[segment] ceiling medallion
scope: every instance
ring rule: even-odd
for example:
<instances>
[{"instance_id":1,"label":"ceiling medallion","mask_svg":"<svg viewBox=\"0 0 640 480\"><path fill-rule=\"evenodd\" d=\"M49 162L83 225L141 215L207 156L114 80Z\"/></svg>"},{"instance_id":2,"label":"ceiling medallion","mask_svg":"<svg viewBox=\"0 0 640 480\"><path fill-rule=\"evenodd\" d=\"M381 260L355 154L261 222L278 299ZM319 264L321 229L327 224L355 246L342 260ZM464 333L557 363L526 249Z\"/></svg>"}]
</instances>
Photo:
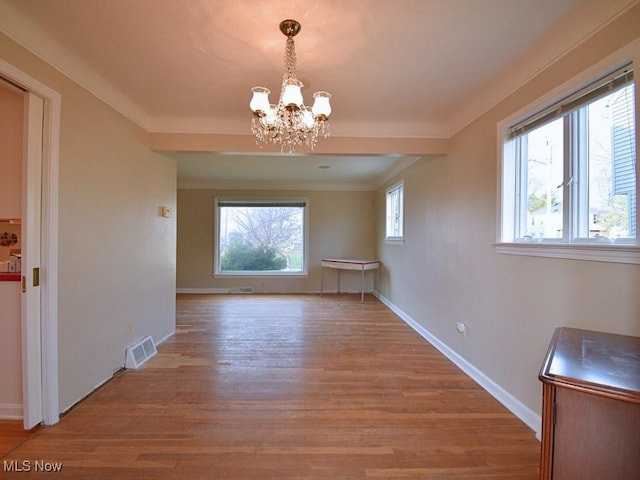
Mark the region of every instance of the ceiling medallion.
<instances>
[{"instance_id":1,"label":"ceiling medallion","mask_svg":"<svg viewBox=\"0 0 640 480\"><path fill-rule=\"evenodd\" d=\"M250 102L250 107L253 112L253 118L251 124L251 131L255 136L257 145L261 148L268 143L279 144L282 151L294 152L297 146L303 142L313 151L320 136L327 138L329 134L329 116L331 112L330 100L331 96L328 92L320 91L313 94L314 102L312 107L304 105L301 89L303 85L296 77L296 63L295 46L293 37L300 32L301 26L299 22L289 19L280 22L280 30L287 38L284 59L284 72L279 100L277 104L271 104L268 97L271 91L267 88L258 86L252 88L253 95Z\"/></svg>"}]
</instances>

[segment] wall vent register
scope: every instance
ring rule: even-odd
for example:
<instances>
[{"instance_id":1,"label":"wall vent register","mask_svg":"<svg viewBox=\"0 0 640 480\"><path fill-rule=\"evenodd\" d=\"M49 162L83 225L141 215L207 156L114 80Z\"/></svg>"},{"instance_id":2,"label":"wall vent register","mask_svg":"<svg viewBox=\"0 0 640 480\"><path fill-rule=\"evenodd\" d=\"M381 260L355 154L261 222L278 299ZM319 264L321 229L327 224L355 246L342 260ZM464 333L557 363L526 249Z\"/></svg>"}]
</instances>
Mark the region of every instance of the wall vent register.
<instances>
[{"instance_id":1,"label":"wall vent register","mask_svg":"<svg viewBox=\"0 0 640 480\"><path fill-rule=\"evenodd\" d=\"M157 353L157 349L151 336L146 336L131 346L127 348L126 352L125 369L136 369Z\"/></svg>"}]
</instances>

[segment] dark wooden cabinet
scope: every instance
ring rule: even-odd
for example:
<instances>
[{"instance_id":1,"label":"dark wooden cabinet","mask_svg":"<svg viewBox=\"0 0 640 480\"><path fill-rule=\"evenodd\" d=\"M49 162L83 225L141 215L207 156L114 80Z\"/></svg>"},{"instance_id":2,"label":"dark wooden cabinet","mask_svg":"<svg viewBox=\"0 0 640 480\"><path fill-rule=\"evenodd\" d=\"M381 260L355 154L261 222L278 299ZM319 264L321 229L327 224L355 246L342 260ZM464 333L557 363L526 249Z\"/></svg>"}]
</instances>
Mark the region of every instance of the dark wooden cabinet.
<instances>
[{"instance_id":1,"label":"dark wooden cabinet","mask_svg":"<svg viewBox=\"0 0 640 480\"><path fill-rule=\"evenodd\" d=\"M541 479L566 480L640 480L640 338L564 327L555 330L539 376L543 384Z\"/></svg>"}]
</instances>

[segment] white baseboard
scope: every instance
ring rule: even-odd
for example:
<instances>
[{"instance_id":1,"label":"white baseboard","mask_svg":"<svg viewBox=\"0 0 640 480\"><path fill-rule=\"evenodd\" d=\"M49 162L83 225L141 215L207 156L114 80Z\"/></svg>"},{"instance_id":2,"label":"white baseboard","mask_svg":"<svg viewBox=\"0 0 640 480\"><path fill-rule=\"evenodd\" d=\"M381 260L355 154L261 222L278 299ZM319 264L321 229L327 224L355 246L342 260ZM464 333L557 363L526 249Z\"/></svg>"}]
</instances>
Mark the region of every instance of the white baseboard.
<instances>
[{"instance_id":1,"label":"white baseboard","mask_svg":"<svg viewBox=\"0 0 640 480\"><path fill-rule=\"evenodd\" d=\"M23 420L23 404L0 404L0 419L7 420Z\"/></svg>"},{"instance_id":2,"label":"white baseboard","mask_svg":"<svg viewBox=\"0 0 640 480\"><path fill-rule=\"evenodd\" d=\"M159 345L166 341L168 339L175 335L175 329L173 330L162 338L156 342L156 345Z\"/></svg>"},{"instance_id":3,"label":"white baseboard","mask_svg":"<svg viewBox=\"0 0 640 480\"><path fill-rule=\"evenodd\" d=\"M541 416L536 413L521 402L502 387L428 331L384 296L376 292L376 296L390 309L432 345L489 393L535 432L537 440L541 440Z\"/></svg>"},{"instance_id":4,"label":"white baseboard","mask_svg":"<svg viewBox=\"0 0 640 480\"><path fill-rule=\"evenodd\" d=\"M175 293L182 294L226 294L230 293L231 289L229 288L177 288Z\"/></svg>"},{"instance_id":5,"label":"white baseboard","mask_svg":"<svg viewBox=\"0 0 640 480\"><path fill-rule=\"evenodd\" d=\"M232 290L231 288L176 288L176 294L230 294ZM301 292L288 292L284 291L280 292L275 292L272 291L264 293L271 294L320 294L320 290L311 290L313 291ZM339 293L344 294L361 294L361 290L357 289L341 289ZM325 289L322 293L329 294L336 294L338 293L337 289ZM365 294L375 294L374 291L365 291ZM261 294L261 292L256 291L255 293Z\"/></svg>"},{"instance_id":6,"label":"white baseboard","mask_svg":"<svg viewBox=\"0 0 640 480\"><path fill-rule=\"evenodd\" d=\"M356 294L361 295L362 291L359 289L352 289L349 288L345 289L341 289L338 293L338 289L323 289L322 294L334 295L343 294ZM315 290L309 293L316 294L321 294L320 290ZM366 294L373 294L375 292L366 290L364 292L366 296Z\"/></svg>"}]
</instances>

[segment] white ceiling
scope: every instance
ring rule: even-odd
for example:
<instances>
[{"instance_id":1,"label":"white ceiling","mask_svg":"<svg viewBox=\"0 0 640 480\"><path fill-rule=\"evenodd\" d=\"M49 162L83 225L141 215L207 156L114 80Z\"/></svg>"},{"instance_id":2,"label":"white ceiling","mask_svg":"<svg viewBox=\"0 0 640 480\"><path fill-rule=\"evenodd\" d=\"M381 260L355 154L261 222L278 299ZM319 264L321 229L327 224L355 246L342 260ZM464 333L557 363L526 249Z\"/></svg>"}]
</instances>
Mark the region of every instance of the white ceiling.
<instances>
[{"instance_id":1,"label":"white ceiling","mask_svg":"<svg viewBox=\"0 0 640 480\"><path fill-rule=\"evenodd\" d=\"M487 87L501 77L506 78L512 66L542 39L596 0L95 0L0 0L0 29L86 87L150 132L248 134L250 121L248 104L251 86L264 85L277 95L282 75L285 38L278 29L279 21L292 17L302 23L301 33L295 38L299 75L307 103L316 89L332 92L332 135L340 137L382 137L445 138L456 132L491 102L499 99L487 97ZM241 154L176 154L182 182L261 182L274 185L288 180L310 185L319 182L373 185L415 158L389 157L340 157L268 155L256 160L254 151ZM595 27L587 21L558 51L565 51ZM632 0L612 0L610 11L619 11ZM530 76L542 65L532 64Z\"/></svg>"}]
</instances>

